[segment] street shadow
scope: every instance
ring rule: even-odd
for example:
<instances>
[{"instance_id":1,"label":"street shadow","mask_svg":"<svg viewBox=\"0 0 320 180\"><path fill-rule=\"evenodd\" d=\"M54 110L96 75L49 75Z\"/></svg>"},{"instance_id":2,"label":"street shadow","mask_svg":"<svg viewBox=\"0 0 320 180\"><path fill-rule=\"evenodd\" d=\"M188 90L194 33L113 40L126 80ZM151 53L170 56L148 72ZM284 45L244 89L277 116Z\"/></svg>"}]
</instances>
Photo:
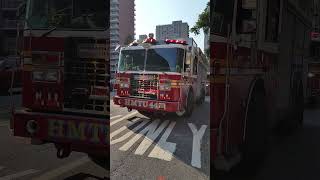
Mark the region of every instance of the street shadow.
<instances>
[{"instance_id":1,"label":"street shadow","mask_svg":"<svg viewBox=\"0 0 320 180\"><path fill-rule=\"evenodd\" d=\"M110 180L110 178L104 177L98 177L90 174L84 173L79 173L77 174L76 174L72 176L66 178L63 180L85 180L87 178L93 178L97 180Z\"/></svg>"}]
</instances>

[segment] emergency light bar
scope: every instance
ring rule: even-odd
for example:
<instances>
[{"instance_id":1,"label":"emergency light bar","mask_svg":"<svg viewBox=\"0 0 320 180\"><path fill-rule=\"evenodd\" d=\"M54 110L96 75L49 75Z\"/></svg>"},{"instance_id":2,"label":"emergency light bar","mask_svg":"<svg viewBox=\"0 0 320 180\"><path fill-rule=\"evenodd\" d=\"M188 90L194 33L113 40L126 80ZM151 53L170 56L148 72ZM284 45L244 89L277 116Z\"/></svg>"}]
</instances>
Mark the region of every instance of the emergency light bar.
<instances>
[{"instance_id":1,"label":"emergency light bar","mask_svg":"<svg viewBox=\"0 0 320 180\"><path fill-rule=\"evenodd\" d=\"M155 43L156 41L156 40L152 38L148 38L144 40L143 43Z\"/></svg>"},{"instance_id":2,"label":"emergency light bar","mask_svg":"<svg viewBox=\"0 0 320 180\"><path fill-rule=\"evenodd\" d=\"M180 44L187 45L187 41L181 40L173 40L167 39L164 41L168 44L172 43L173 44Z\"/></svg>"}]
</instances>

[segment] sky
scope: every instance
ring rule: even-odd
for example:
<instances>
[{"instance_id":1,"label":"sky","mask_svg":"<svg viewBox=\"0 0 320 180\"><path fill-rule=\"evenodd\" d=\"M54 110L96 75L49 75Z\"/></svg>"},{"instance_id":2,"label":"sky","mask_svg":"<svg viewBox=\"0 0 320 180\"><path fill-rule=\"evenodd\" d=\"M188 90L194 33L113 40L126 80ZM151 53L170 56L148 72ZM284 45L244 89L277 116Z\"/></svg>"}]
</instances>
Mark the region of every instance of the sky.
<instances>
[{"instance_id":1,"label":"sky","mask_svg":"<svg viewBox=\"0 0 320 180\"><path fill-rule=\"evenodd\" d=\"M156 26L157 25L171 24L173 20L174 21L182 20L183 22L187 22L189 26L189 30L194 26L197 20L200 13L205 9L206 5L209 0L135 0L135 11L136 15L135 28L136 37L134 38L138 39L139 35L153 33L155 34ZM204 35L202 29L199 35L196 35L190 32L188 36L194 38L199 47L203 50L204 44Z\"/></svg>"}]
</instances>

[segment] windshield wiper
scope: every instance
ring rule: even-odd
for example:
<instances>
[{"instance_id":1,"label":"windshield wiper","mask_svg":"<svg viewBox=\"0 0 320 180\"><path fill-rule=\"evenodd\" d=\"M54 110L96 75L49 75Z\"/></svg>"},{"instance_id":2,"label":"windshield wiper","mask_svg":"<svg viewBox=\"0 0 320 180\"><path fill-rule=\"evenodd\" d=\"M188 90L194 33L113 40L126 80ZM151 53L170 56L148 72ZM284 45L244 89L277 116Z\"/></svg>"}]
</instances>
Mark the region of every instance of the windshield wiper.
<instances>
[{"instance_id":1,"label":"windshield wiper","mask_svg":"<svg viewBox=\"0 0 320 180\"><path fill-rule=\"evenodd\" d=\"M52 28L48 31L41 35L41 37L46 37L48 35L52 32L56 30L57 28L58 27L54 27Z\"/></svg>"}]
</instances>

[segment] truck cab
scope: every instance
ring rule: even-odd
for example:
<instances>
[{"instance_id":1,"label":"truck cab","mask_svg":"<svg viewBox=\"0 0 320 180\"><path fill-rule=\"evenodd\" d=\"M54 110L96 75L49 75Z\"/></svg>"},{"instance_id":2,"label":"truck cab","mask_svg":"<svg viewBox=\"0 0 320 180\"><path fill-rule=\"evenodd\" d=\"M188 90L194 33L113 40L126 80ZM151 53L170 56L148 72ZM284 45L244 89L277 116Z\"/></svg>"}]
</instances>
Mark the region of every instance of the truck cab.
<instances>
[{"instance_id":1,"label":"truck cab","mask_svg":"<svg viewBox=\"0 0 320 180\"><path fill-rule=\"evenodd\" d=\"M132 43L127 47L122 47L120 52L117 75L116 95L113 100L115 104L126 107L130 110L135 109L147 116L158 114L175 113L180 116L187 115L191 115L194 102L199 101L203 101L205 96L205 84L207 68L207 62L200 48L197 47L193 39L184 40L176 39L178 40L169 39L162 41L156 41L152 35L141 43L136 41Z\"/></svg>"},{"instance_id":2,"label":"truck cab","mask_svg":"<svg viewBox=\"0 0 320 180\"><path fill-rule=\"evenodd\" d=\"M109 164L107 158L109 158L109 141L108 137L109 103L109 79L108 50L109 40L107 36L108 30L108 13L109 5L107 1L101 0L86 1L82 0L27 0L20 12L25 12L19 31L18 40L20 57L22 61L22 101L23 107L14 110L11 122L14 136L31 138L32 144L40 145L46 143L52 143L56 146L58 159L68 157L72 151L85 152L96 162L105 167Z\"/></svg>"}]
</instances>

